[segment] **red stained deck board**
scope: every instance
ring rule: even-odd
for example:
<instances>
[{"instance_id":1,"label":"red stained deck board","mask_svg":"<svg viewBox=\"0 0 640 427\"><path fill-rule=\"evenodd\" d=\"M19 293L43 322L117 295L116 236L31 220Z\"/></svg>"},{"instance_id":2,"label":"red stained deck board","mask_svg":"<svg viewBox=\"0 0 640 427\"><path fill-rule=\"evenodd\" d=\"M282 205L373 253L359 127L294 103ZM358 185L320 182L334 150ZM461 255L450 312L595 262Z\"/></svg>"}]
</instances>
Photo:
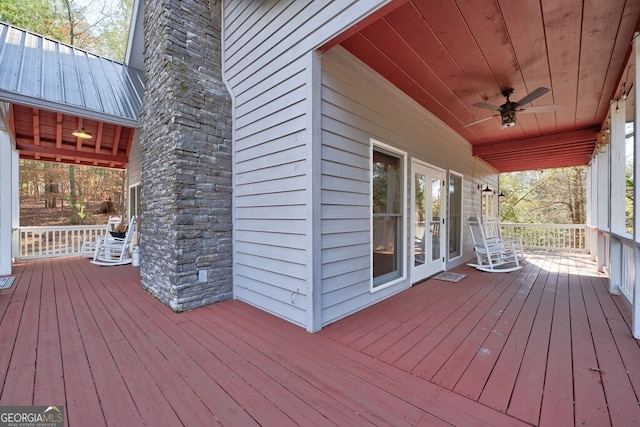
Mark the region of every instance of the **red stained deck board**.
<instances>
[{"instance_id":1,"label":"red stained deck board","mask_svg":"<svg viewBox=\"0 0 640 427\"><path fill-rule=\"evenodd\" d=\"M491 332L468 364L464 365L465 370L452 390L475 400L478 399L503 349L515 326L517 320L525 305L539 272L538 269L524 267L527 276L523 281L522 286L503 313Z\"/></svg>"},{"instance_id":2,"label":"red stained deck board","mask_svg":"<svg viewBox=\"0 0 640 427\"><path fill-rule=\"evenodd\" d=\"M282 331L281 320L274 318L263 312L256 312L254 319L258 317L256 325L268 323L273 330L281 329L280 334L284 346L297 345L303 348L315 348L315 352L320 351L322 359L329 360L336 366L355 375L362 380L376 385L381 389L418 407L430 414L429 420L434 419L457 425L523 425L518 420L501 414L496 417L496 413L489 409L472 401L419 378L407 372L398 369L385 363L381 363L363 354L341 345L328 341L319 343L312 335ZM234 317L238 318L244 314L246 309L235 304L225 304L225 311L230 314L235 311ZM249 308L252 312L257 309ZM458 411L451 411L455 407Z\"/></svg>"},{"instance_id":3,"label":"red stained deck board","mask_svg":"<svg viewBox=\"0 0 640 427\"><path fill-rule=\"evenodd\" d=\"M591 425L608 425L610 421L607 409L607 405L593 342L593 338L587 316L585 302L582 293L582 287L587 283L581 283L580 278L570 279L569 296L571 311L571 332L575 410L575 425L593 424Z\"/></svg>"},{"instance_id":4,"label":"red stained deck board","mask_svg":"<svg viewBox=\"0 0 640 427\"><path fill-rule=\"evenodd\" d=\"M638 420L635 381L640 349L630 335L625 306L606 292L607 281L595 273L595 265L584 255L528 253L524 269L510 275L505 292L497 292L505 276L478 272L463 265L455 270L470 275L457 284L429 280L354 316L363 330L350 326L351 316L331 325L349 335L348 345L335 340L331 334L313 334L236 300L177 315L141 289L138 270L130 266L99 268L80 258L28 262L15 265L16 282L11 289L0 292L0 332L9 355L0 357L10 374L3 383L2 396L16 396L16 404L26 404L20 396L52 396L55 392L44 378L54 378L62 359L62 396L70 426L143 423L150 426L169 419L171 424L207 425L216 421L213 413L239 408L261 425L270 417L303 425L360 425L387 424L404 425L522 425L522 421L486 405L489 396L509 401L516 378L525 385L523 366L534 366L527 358L543 338L529 339L530 331L537 332L541 316L551 317L546 332L549 356L539 365L544 387L531 386L529 398L538 403L539 426L555 426L566 411L555 413L555 392L575 388L575 424L587 420L603 425L630 425ZM481 297L457 314L466 320L476 312L478 324L458 322L445 339L457 345L437 347L444 354L436 375L446 387L435 384L367 354L366 349L381 342L387 348L397 344L385 342L407 323L421 325L446 301L465 300L487 290L484 304ZM28 385L16 380L22 352L36 369ZM478 360L477 347L495 341L501 354L488 363ZM504 310L493 329L502 328L508 337L476 332L491 325L493 308ZM558 283L551 300L543 290L547 278ZM231 399L223 409L213 397L220 391ZM131 412L130 419L111 410L114 405ZM204 406L197 395L210 391L211 397ZM461 309L461 304L448 304L449 316ZM31 322L36 331L21 332ZM36 314L36 321L26 319L27 313ZM53 306L42 305L53 297ZM589 368L594 362L602 372ZM374 319L375 328L365 326ZM109 387L121 392L116 397ZM568 344L572 351L562 353Z\"/></svg>"},{"instance_id":5,"label":"red stained deck board","mask_svg":"<svg viewBox=\"0 0 640 427\"><path fill-rule=\"evenodd\" d=\"M40 309L35 376L34 396L33 401L35 405L60 405L64 400L63 371L59 330L56 302L56 295L54 284L53 263L47 263L43 276Z\"/></svg>"},{"instance_id":6,"label":"red stained deck board","mask_svg":"<svg viewBox=\"0 0 640 427\"><path fill-rule=\"evenodd\" d=\"M71 284L70 294L91 372L103 411L108 411L105 415L109 424L142 425L142 420L130 397L124 381L120 375L113 375L117 370L117 366L110 353L108 343L104 338L101 332L102 325L96 320L105 320L105 315L94 316L92 309L99 307L91 306L84 295L93 293L86 281L81 280ZM109 411L110 408L118 408L118 411Z\"/></svg>"},{"instance_id":7,"label":"red stained deck board","mask_svg":"<svg viewBox=\"0 0 640 427\"><path fill-rule=\"evenodd\" d=\"M35 368L38 331L38 323L43 274L45 262L41 262L36 265L28 283L23 283L22 286L28 285L23 306L18 299L17 305L22 309L18 312L14 313L20 320L15 342L4 382L8 389L14 389L14 393L2 393L0 404L5 405L32 404L34 391Z\"/></svg>"},{"instance_id":8,"label":"red stained deck board","mask_svg":"<svg viewBox=\"0 0 640 427\"><path fill-rule=\"evenodd\" d=\"M189 343L184 347L180 347L174 342L160 329L146 333L150 340L162 354L181 377L189 382L190 387L213 414L214 418L224 425L240 425L244 426L259 425L256 421L250 417L242 407L230 397L224 389L202 368L192 359L192 355L198 346ZM288 418L280 416L283 414L274 413L273 422L278 425L294 425Z\"/></svg>"},{"instance_id":9,"label":"red stained deck board","mask_svg":"<svg viewBox=\"0 0 640 427\"><path fill-rule=\"evenodd\" d=\"M606 315L597 296L592 281L592 286L583 286L583 292L589 321L594 339L594 345L598 361L602 374L602 380L608 405L612 426L627 426L640 423L640 406L637 399L616 345L607 320Z\"/></svg>"},{"instance_id":10,"label":"red stained deck board","mask_svg":"<svg viewBox=\"0 0 640 427\"><path fill-rule=\"evenodd\" d=\"M549 339L551 328L558 276L557 272L550 272L543 293L522 360L508 408L507 413L533 424L538 424L545 377L545 368L547 361L549 346Z\"/></svg>"},{"instance_id":11,"label":"red stained deck board","mask_svg":"<svg viewBox=\"0 0 640 427\"><path fill-rule=\"evenodd\" d=\"M180 425L181 422L169 402L146 369L145 361L140 359L128 342L125 340L119 340L110 344L110 350L112 354L120 372L125 380L131 396L145 424L149 426L162 425Z\"/></svg>"},{"instance_id":12,"label":"red stained deck board","mask_svg":"<svg viewBox=\"0 0 640 427\"><path fill-rule=\"evenodd\" d=\"M574 423L574 400L572 374L573 368L571 350L571 323L569 305L569 279L567 273L561 273L559 277L554 304L553 315L544 389L540 419L541 424L549 425L553 422L559 425L570 425Z\"/></svg>"},{"instance_id":13,"label":"red stained deck board","mask_svg":"<svg viewBox=\"0 0 640 427\"><path fill-rule=\"evenodd\" d=\"M389 360L396 360L408 351L417 337L425 335L428 331L427 326L430 319L447 310L451 307L459 305L465 298L470 298L487 283L482 280L470 280L456 283L442 282L435 280L429 280L419 285L425 290L437 289L446 293L430 292L423 297L414 293L412 288L411 292L407 291L407 298L403 303L400 314L396 312L393 318L398 318L402 320L398 326L367 346L363 351L371 356L378 357L386 350ZM423 308L423 304L417 304L421 308L415 315L405 319L406 313L411 313L411 309L403 308L408 305L413 306L410 301L427 301L424 305L431 304ZM453 287L458 292L450 292Z\"/></svg>"},{"instance_id":14,"label":"red stained deck board","mask_svg":"<svg viewBox=\"0 0 640 427\"><path fill-rule=\"evenodd\" d=\"M528 338L531 331L538 307L540 303L547 278L548 272L541 270L528 296L524 306L494 367L480 394L479 401L480 402L501 411L506 411L517 376L519 367L523 356L527 348Z\"/></svg>"},{"instance_id":15,"label":"red stained deck board","mask_svg":"<svg viewBox=\"0 0 640 427\"><path fill-rule=\"evenodd\" d=\"M467 359L465 363L460 365L467 366L476 350L467 352L471 355L462 356L460 355L452 360L452 355L469 336L473 335L475 339L481 341L494 326L506 306L517 290L517 286L513 286L513 278L518 276L521 271L503 274L502 281L479 303L471 310L467 312L465 316L449 334L411 371L415 374L431 380L437 372L442 371L443 375L437 383L449 388L453 387L458 377L453 371L458 370L454 367L447 372L443 368L451 360L455 366L456 360ZM448 354L447 358L442 358L441 354ZM468 350L468 346L462 349Z\"/></svg>"},{"instance_id":16,"label":"red stained deck board","mask_svg":"<svg viewBox=\"0 0 640 427\"><path fill-rule=\"evenodd\" d=\"M503 334L500 330L500 324L504 322L504 314L511 305L514 299L518 300L518 296L526 293L526 280L531 270L531 264L526 267L515 274L515 279L509 283L509 287L501 294L494 304L482 313L482 317L472 329L468 330L468 334L460 341L455 349L451 351L449 356L445 363L430 368L428 372L436 374L431 377L432 381L452 390L476 354L486 355L488 348L482 346L490 335ZM439 346L431 354L439 351Z\"/></svg>"},{"instance_id":17,"label":"red stained deck board","mask_svg":"<svg viewBox=\"0 0 640 427\"><path fill-rule=\"evenodd\" d=\"M333 353L325 351L323 346L319 346L315 338L307 345L300 341L304 339L306 334L301 334L301 329L290 330L286 333L281 322L280 328L274 329L274 334L266 337L262 334L254 335L251 331L251 326L241 333L245 340L268 354L278 362L286 365L291 370L306 379L374 424L397 425L409 424L412 420L416 423L422 415L419 409L396 397L370 383L361 380L352 373L339 364L333 363L332 357ZM221 313L233 322L242 321L229 306L231 304L221 306ZM290 341L290 335L296 336L296 341Z\"/></svg>"},{"instance_id":18,"label":"red stained deck board","mask_svg":"<svg viewBox=\"0 0 640 427\"><path fill-rule=\"evenodd\" d=\"M296 391L288 391L294 382L301 382L296 377L280 375L275 371L282 373L288 372L283 368L266 359L258 358L245 359L247 352L240 349L236 353L228 344L232 337L225 336L225 345L215 337L227 333L214 324L209 324L207 316L204 317L194 317L194 322L185 322L181 324L181 329L205 347L209 354L203 354L195 360L207 358L199 362L201 366L206 362L206 368L218 372L215 378L251 415L254 419L263 424L268 424L268 420L274 417L273 410L279 417L283 408L287 410L287 416L299 425L303 424L314 425L334 425L312 406L298 396L309 393ZM249 380L252 388L248 390L244 386ZM261 399L268 399L270 403L259 403ZM212 326L213 333L209 332L207 325ZM244 396L250 393L254 396ZM314 398L316 405L318 400ZM327 409L332 407L328 404Z\"/></svg>"},{"instance_id":19,"label":"red stained deck board","mask_svg":"<svg viewBox=\"0 0 640 427\"><path fill-rule=\"evenodd\" d=\"M455 330L456 326L462 321L468 313L468 308L482 304L495 288L492 286L483 286L480 290L468 299L462 299L456 302L457 306L454 310L444 310L433 317L420 330L416 331L424 337L417 341L411 341L415 344L399 358L393 361L396 346L388 351L384 352L380 355L380 359L392 363L401 369L409 371L415 370L423 360L442 340L446 339L448 334ZM505 286L502 279L497 287ZM504 279L504 275L500 278Z\"/></svg>"}]
</instances>

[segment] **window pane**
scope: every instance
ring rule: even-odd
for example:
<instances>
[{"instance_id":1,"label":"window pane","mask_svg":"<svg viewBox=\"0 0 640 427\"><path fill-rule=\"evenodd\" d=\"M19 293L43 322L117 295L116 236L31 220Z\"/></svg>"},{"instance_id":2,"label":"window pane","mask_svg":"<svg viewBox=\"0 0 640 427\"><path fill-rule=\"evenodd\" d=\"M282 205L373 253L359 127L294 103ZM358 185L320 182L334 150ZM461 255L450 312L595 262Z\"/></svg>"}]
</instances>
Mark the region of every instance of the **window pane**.
<instances>
[{"instance_id":1,"label":"window pane","mask_svg":"<svg viewBox=\"0 0 640 427\"><path fill-rule=\"evenodd\" d=\"M451 259L461 255L461 232L462 210L462 177L450 173L449 178L449 239L449 259Z\"/></svg>"},{"instance_id":2,"label":"window pane","mask_svg":"<svg viewBox=\"0 0 640 427\"><path fill-rule=\"evenodd\" d=\"M401 228L402 220L402 196L403 192L402 173L402 163L400 158L386 153L374 151L372 169L373 243L373 287L378 286L402 276L402 232Z\"/></svg>"},{"instance_id":3,"label":"window pane","mask_svg":"<svg viewBox=\"0 0 640 427\"><path fill-rule=\"evenodd\" d=\"M373 214L392 214L390 213L400 214L401 205L400 196L401 191L400 166L400 159L386 154L374 151L373 158Z\"/></svg>"},{"instance_id":4,"label":"window pane","mask_svg":"<svg viewBox=\"0 0 640 427\"><path fill-rule=\"evenodd\" d=\"M414 265L419 266L425 264L426 260L425 256L426 250L426 234L425 236L426 228L425 196L426 184L426 175L416 173L414 177L415 179L415 193L414 197L415 203L415 217L414 232L415 236L414 249Z\"/></svg>"},{"instance_id":5,"label":"window pane","mask_svg":"<svg viewBox=\"0 0 640 427\"><path fill-rule=\"evenodd\" d=\"M373 221L373 268L374 286L387 282L400 276L400 258L401 246L399 242L399 217L395 216L374 216Z\"/></svg>"},{"instance_id":6,"label":"window pane","mask_svg":"<svg viewBox=\"0 0 640 427\"><path fill-rule=\"evenodd\" d=\"M431 186L431 198L432 204L431 208L432 212L431 219L432 259L432 261L437 260L441 258L440 249L440 229L441 217L440 194L441 188L440 177L432 177Z\"/></svg>"}]
</instances>

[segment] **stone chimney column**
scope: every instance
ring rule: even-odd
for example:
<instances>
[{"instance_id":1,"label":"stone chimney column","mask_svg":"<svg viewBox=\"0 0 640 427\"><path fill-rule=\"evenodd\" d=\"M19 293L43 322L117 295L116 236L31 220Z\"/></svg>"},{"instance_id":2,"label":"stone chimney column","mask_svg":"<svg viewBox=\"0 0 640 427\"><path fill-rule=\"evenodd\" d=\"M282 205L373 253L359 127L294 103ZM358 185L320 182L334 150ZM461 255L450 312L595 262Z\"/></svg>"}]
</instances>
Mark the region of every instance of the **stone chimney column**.
<instances>
[{"instance_id":1,"label":"stone chimney column","mask_svg":"<svg viewBox=\"0 0 640 427\"><path fill-rule=\"evenodd\" d=\"M232 297L232 198L231 99L222 81L221 64L221 2L212 0L150 0L144 2L145 12L144 28L145 38L145 94L141 114L141 224L142 286L175 311L184 311Z\"/></svg>"}]
</instances>

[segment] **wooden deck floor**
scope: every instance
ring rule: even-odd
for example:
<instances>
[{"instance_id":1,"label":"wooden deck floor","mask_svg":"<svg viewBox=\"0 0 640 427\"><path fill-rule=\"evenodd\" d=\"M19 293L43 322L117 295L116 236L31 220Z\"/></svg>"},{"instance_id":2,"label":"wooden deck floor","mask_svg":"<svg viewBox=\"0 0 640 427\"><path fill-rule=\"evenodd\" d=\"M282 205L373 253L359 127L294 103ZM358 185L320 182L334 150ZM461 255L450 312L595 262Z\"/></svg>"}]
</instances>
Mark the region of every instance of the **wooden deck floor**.
<instances>
[{"instance_id":1,"label":"wooden deck floor","mask_svg":"<svg viewBox=\"0 0 640 427\"><path fill-rule=\"evenodd\" d=\"M3 378L0 405L64 405L69 425L213 426L362 425L457 425L628 426L640 423L640 344L630 334L625 306L606 292L606 280L594 273L595 267L586 257L578 255L530 254L522 271L505 274L481 273L464 266L455 270L469 275L458 284L430 279L388 300L311 334L239 301L228 301L182 314L173 313L140 288L138 270L130 266L99 268L80 257L23 263L15 266L16 281L11 289L0 291L0 374Z\"/></svg>"}]
</instances>

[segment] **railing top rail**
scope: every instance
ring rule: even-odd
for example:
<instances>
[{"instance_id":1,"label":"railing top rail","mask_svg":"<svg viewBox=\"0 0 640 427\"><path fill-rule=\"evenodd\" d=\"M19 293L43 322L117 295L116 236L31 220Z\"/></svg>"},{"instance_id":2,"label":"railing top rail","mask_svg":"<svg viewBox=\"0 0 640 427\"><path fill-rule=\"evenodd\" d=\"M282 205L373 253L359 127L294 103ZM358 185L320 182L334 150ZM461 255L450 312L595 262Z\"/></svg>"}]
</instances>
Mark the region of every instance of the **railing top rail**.
<instances>
[{"instance_id":1,"label":"railing top rail","mask_svg":"<svg viewBox=\"0 0 640 427\"><path fill-rule=\"evenodd\" d=\"M105 229L105 225L79 225L75 226L27 226L25 227L21 226L18 228L20 231L31 232L55 231L74 230L98 230Z\"/></svg>"},{"instance_id":2,"label":"railing top rail","mask_svg":"<svg viewBox=\"0 0 640 427\"><path fill-rule=\"evenodd\" d=\"M501 226L514 226L526 228L549 228L570 229L586 229L586 224L555 224L533 223L518 223L500 222Z\"/></svg>"}]
</instances>

